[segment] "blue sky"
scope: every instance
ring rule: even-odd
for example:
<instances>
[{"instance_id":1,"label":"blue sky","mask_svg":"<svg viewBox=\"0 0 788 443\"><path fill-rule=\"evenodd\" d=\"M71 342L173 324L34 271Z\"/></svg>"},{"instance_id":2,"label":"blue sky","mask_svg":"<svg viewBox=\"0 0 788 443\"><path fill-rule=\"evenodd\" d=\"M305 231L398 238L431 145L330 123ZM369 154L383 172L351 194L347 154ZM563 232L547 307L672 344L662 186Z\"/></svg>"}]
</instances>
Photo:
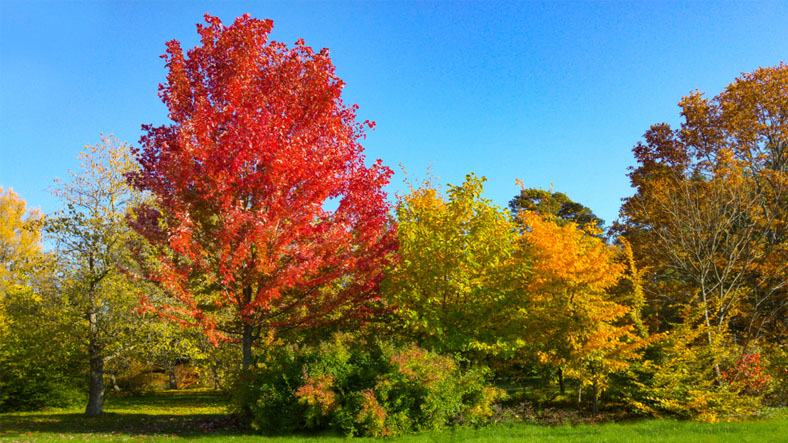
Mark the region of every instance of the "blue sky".
<instances>
[{"instance_id":1,"label":"blue sky","mask_svg":"<svg viewBox=\"0 0 788 443\"><path fill-rule=\"evenodd\" d=\"M243 13L274 20L273 38L290 44L300 37L315 48L329 47L339 76L346 81L344 101L360 105L359 117L378 123L364 143L369 159L380 158L396 172L388 192L404 189L398 163L417 176L423 176L428 164L441 183L459 184L469 171L488 177L486 196L502 207L517 193L516 177L530 187L553 188L586 205L609 223L617 216L620 199L631 194L626 173L633 160L630 150L652 123L679 121L677 100L695 88L716 95L739 74L788 59L788 2L635 2L448 2L382 1L194 2L178 1L96 2L58 1L46 2L0 0L0 186L13 188L31 205L50 213L59 203L46 191L54 179L77 167L75 155L83 145L97 143L101 132L137 144L142 123L166 124L166 109L157 96L157 85L166 78L162 55L165 41L176 38L187 48L197 44L195 25L206 11L228 23Z\"/></svg>"}]
</instances>

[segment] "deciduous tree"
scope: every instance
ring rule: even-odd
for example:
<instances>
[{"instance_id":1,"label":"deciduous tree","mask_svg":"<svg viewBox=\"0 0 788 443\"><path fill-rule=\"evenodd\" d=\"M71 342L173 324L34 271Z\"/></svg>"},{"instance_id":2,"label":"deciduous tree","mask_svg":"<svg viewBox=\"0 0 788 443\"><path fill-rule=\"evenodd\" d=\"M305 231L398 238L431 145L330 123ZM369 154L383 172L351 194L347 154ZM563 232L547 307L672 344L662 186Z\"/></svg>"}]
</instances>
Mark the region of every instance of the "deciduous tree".
<instances>
[{"instance_id":1,"label":"deciduous tree","mask_svg":"<svg viewBox=\"0 0 788 443\"><path fill-rule=\"evenodd\" d=\"M9 189L5 191L0 186L0 296L13 285L25 283L44 256L41 246L41 229L43 217L38 210L28 211L26 204L13 190Z\"/></svg>"},{"instance_id":2,"label":"deciduous tree","mask_svg":"<svg viewBox=\"0 0 788 443\"><path fill-rule=\"evenodd\" d=\"M637 317L631 317L633 309L638 309L640 303L630 297L628 305L620 302L611 290L625 277L626 263L621 260L621 252L601 240L595 232L581 229L573 222L557 223L555 217L522 210L517 216L524 227L521 241L522 257L530 263L530 275L520 283L519 290L527 294L523 306L527 328L522 331L523 336L543 364L551 365L593 387L593 409L596 414L599 394L606 385L608 374L626 369L630 361L638 356L638 351L648 343L647 339L636 334Z\"/></svg>"},{"instance_id":3,"label":"deciduous tree","mask_svg":"<svg viewBox=\"0 0 788 443\"><path fill-rule=\"evenodd\" d=\"M474 350L490 353L510 352L517 344L518 336L511 310L518 311L517 292L511 290L511 284L518 270L521 278L526 268L514 269L513 260L517 239L517 228L509 214L482 197L484 180L471 173L461 185L449 185L445 196L440 194L433 184L428 183L400 197L396 210L398 226L400 260L392 270L386 285L387 298L396 308L405 330L424 345L443 352L466 352Z\"/></svg>"},{"instance_id":4,"label":"deciduous tree","mask_svg":"<svg viewBox=\"0 0 788 443\"><path fill-rule=\"evenodd\" d=\"M683 320L681 312L693 312L700 306L705 331L711 327L731 333L743 352L760 338L780 339L786 336L788 311L788 121L788 67L784 63L772 68L762 68L739 78L717 97L707 98L695 91L680 101L683 121L679 130L664 124L653 125L633 151L640 165L629 174L637 194L626 200L621 211L622 221L618 228L632 241L637 257L648 270L644 283L651 302L664 317L659 327L667 327L667 321ZM691 309L672 310L683 305ZM707 345L713 338L707 333Z\"/></svg>"},{"instance_id":5,"label":"deciduous tree","mask_svg":"<svg viewBox=\"0 0 788 443\"><path fill-rule=\"evenodd\" d=\"M516 215L520 211L524 210L536 212L548 216L553 216L555 221L559 223L573 222L580 227L590 227L600 231L603 227L605 221L598 217L587 207L570 199L565 193L553 192L552 187L548 190L533 188L527 188L523 188L509 203L509 209Z\"/></svg>"},{"instance_id":6,"label":"deciduous tree","mask_svg":"<svg viewBox=\"0 0 788 443\"><path fill-rule=\"evenodd\" d=\"M169 293L170 301L157 309L171 318L202 326L214 338L241 336L244 368L251 363L253 341L265 330L321 323L328 314L340 310L347 315L366 316L369 301L377 299L382 267L395 245L383 189L392 172L378 161L366 167L360 141L371 122L356 122L356 106L345 105L340 96L345 83L337 77L327 49L315 51L300 40L291 48L268 38L273 22L242 16L227 28L218 18L205 15L205 25L197 25L202 42L185 54L177 41L168 42L165 60L169 73L159 92L173 124L146 127L137 156L142 169L130 175L132 185L151 194L154 204L139 206L131 223L152 244L158 265L147 268L146 275ZM340 285L341 291L323 291L327 285Z\"/></svg>"},{"instance_id":7,"label":"deciduous tree","mask_svg":"<svg viewBox=\"0 0 788 443\"><path fill-rule=\"evenodd\" d=\"M106 137L99 144L86 146L79 154L80 170L71 174L70 180L59 182L53 193L63 201L65 209L48 219L47 229L55 238L63 280L61 289L67 301L61 309L70 312L84 329L77 332L86 343L90 362L89 395L86 415L94 415L103 413L104 379L105 361L134 343L130 336L138 329L141 318L133 313L138 302L137 292L122 270L128 266L129 252L127 246L132 234L126 222L127 210L136 200L134 193L128 186L124 177L136 167L131 160L129 146Z\"/></svg>"}]
</instances>

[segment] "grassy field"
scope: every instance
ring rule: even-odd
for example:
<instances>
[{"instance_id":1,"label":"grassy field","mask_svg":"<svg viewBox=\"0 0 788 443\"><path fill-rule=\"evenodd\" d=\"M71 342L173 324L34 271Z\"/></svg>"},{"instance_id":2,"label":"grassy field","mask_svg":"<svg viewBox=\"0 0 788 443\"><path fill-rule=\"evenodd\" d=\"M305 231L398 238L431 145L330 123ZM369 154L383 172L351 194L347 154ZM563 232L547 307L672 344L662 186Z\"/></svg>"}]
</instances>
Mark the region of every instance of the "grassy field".
<instances>
[{"instance_id":1,"label":"grassy field","mask_svg":"<svg viewBox=\"0 0 788 443\"><path fill-rule=\"evenodd\" d=\"M108 398L105 409L106 413L99 417L84 417L79 410L27 413L0 414L0 441L64 441L68 440L89 441L111 440L126 441L155 441L177 438L223 441L261 441L261 436L242 429L225 413L223 396L208 392L163 392L136 397ZM788 410L774 412L772 417L755 421L732 423L708 424L667 420L648 420L590 425L575 425L547 426L519 423L494 425L480 429L461 428L450 431L431 433L384 440L402 442L434 442L457 441L497 442L532 441L579 442L623 442L634 443L644 441L675 442L788 442ZM326 442L346 440L341 436L321 434L280 437L266 437L264 441L281 442L312 441Z\"/></svg>"}]
</instances>

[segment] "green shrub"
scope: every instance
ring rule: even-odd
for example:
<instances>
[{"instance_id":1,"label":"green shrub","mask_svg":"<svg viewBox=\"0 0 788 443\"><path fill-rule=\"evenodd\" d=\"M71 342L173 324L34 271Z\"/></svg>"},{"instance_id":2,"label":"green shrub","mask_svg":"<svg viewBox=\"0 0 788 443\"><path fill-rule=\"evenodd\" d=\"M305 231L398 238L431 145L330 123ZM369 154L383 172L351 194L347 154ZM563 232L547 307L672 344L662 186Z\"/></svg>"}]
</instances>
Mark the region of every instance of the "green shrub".
<instances>
[{"instance_id":1,"label":"green shrub","mask_svg":"<svg viewBox=\"0 0 788 443\"><path fill-rule=\"evenodd\" d=\"M766 368L769 379L770 391L767 395L768 403L775 407L788 406L788 346L773 345L767 349L767 358Z\"/></svg>"},{"instance_id":2,"label":"green shrub","mask_svg":"<svg viewBox=\"0 0 788 443\"><path fill-rule=\"evenodd\" d=\"M274 346L262 355L256 367L243 376L235 390L236 409L249 415L253 428L270 433L282 433L295 431L332 428L347 435L390 436L415 431L440 429L459 421L478 425L486 421L492 414L491 404L503 395L502 391L485 385L486 370L462 370L452 358L436 354L413 345L401 347L379 342L371 343L347 334L337 334L317 346Z\"/></svg>"},{"instance_id":3,"label":"green shrub","mask_svg":"<svg viewBox=\"0 0 788 443\"><path fill-rule=\"evenodd\" d=\"M762 408L763 389L753 389L752 379L745 374L753 368L743 366L740 349L722 343L723 334L713 335L714 341L711 345L701 344L705 336L702 329L692 329L683 327L647 349L644 360L632 365L629 370L613 379L611 393L619 401L629 406L632 411L651 416L667 416L709 422L734 419L759 413ZM720 369L721 377L716 376Z\"/></svg>"},{"instance_id":4,"label":"green shrub","mask_svg":"<svg viewBox=\"0 0 788 443\"><path fill-rule=\"evenodd\" d=\"M72 332L76 326L73 320L58 311L56 302L35 292L30 288L17 285L6 289L0 296L0 311L3 315L0 331L0 412L29 411L52 407L69 407L83 402L87 399L84 391L87 386L85 349Z\"/></svg>"},{"instance_id":5,"label":"green shrub","mask_svg":"<svg viewBox=\"0 0 788 443\"><path fill-rule=\"evenodd\" d=\"M81 377L73 376L73 369L55 365L48 361L34 362L27 360L9 360L0 362L0 412L31 411L52 407L61 408L83 404L86 400L83 387L86 383Z\"/></svg>"}]
</instances>

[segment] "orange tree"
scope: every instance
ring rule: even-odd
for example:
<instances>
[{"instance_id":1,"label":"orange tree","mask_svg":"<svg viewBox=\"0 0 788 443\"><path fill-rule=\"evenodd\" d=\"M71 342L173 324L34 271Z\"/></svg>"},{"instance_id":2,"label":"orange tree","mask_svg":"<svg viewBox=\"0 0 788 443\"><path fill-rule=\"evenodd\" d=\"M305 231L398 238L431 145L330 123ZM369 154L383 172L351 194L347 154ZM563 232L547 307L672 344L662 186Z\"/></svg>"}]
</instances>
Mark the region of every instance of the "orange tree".
<instances>
[{"instance_id":1,"label":"orange tree","mask_svg":"<svg viewBox=\"0 0 788 443\"><path fill-rule=\"evenodd\" d=\"M522 291L528 294L522 307L527 327L522 333L540 362L581 380L581 386L589 384L593 387L593 410L597 412L599 395L606 385L609 374L627 369L631 360L638 357L638 351L649 342L636 333L635 326L639 323L638 312L641 303L638 290L624 296L614 291L622 280L629 278L620 250L607 244L599 238L599 233L589 226L585 231L572 222L563 221L560 225L554 217L529 211L522 211L517 215L523 227L520 257L529 263L530 275L520 283Z\"/></svg>"},{"instance_id":2,"label":"orange tree","mask_svg":"<svg viewBox=\"0 0 788 443\"><path fill-rule=\"evenodd\" d=\"M729 328L744 349L763 338L778 342L786 337L788 308L788 192L788 66L781 64L772 68L762 68L735 81L719 96L709 99L696 91L679 102L684 120L680 128L675 130L664 124L652 126L633 151L640 165L629 174L637 194L626 200L621 210L622 220L617 229L631 239L637 258L650 269L644 285L651 303L662 313L662 320L654 327L663 327L681 317L671 306L700 306L705 327Z\"/></svg>"},{"instance_id":3,"label":"orange tree","mask_svg":"<svg viewBox=\"0 0 788 443\"><path fill-rule=\"evenodd\" d=\"M241 338L244 368L251 363L253 342L263 331L317 324L339 310L344 315L365 316L378 296L381 269L396 244L383 188L392 172L378 161L366 167L360 139L371 122L356 122L356 106L345 105L340 97L344 82L337 77L327 49L315 51L300 40L292 48L268 38L273 22L242 16L227 28L217 18L205 15L206 25L197 25L202 43L184 54L177 40L168 43L165 58L169 73L160 93L173 124L156 127L147 125L137 156L141 170L128 176L135 188L148 192L154 201L136 209L131 225L152 244L146 251L155 257L143 272L166 290L170 300L157 309L166 316L202 326L215 339L232 335Z\"/></svg>"}]
</instances>

